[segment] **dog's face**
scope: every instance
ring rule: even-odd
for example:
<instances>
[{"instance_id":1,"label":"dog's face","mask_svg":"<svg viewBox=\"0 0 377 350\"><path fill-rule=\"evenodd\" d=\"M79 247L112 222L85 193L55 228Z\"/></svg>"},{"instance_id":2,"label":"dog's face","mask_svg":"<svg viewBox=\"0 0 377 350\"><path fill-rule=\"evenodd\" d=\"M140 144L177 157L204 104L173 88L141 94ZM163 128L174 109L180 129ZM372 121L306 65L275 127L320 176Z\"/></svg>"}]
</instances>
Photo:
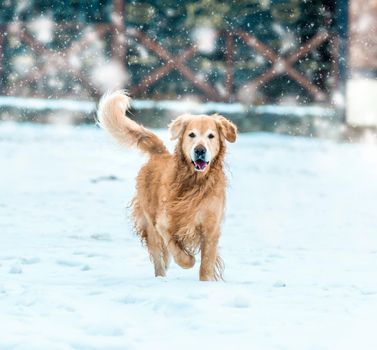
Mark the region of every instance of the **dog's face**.
<instances>
[{"instance_id":1,"label":"dog's face","mask_svg":"<svg viewBox=\"0 0 377 350\"><path fill-rule=\"evenodd\" d=\"M182 151L187 162L192 164L195 171L201 172L205 172L209 169L211 162L215 159L219 152L222 144L226 140L230 142L235 142L236 138L237 130L236 126L224 117L216 114L211 116L205 115L187 115L178 116L169 126L172 140L180 138Z\"/></svg>"}]
</instances>

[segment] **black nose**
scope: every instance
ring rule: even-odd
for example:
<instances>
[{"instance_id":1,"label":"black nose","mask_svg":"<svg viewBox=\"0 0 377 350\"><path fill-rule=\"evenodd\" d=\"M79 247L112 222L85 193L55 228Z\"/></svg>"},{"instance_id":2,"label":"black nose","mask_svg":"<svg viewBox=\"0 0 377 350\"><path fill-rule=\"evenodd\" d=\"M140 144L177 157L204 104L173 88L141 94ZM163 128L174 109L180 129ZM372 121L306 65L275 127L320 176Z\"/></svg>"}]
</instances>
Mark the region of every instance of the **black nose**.
<instances>
[{"instance_id":1,"label":"black nose","mask_svg":"<svg viewBox=\"0 0 377 350\"><path fill-rule=\"evenodd\" d=\"M196 157L200 158L204 158L206 153L206 148L204 146L200 145L196 147L195 148L194 150Z\"/></svg>"}]
</instances>

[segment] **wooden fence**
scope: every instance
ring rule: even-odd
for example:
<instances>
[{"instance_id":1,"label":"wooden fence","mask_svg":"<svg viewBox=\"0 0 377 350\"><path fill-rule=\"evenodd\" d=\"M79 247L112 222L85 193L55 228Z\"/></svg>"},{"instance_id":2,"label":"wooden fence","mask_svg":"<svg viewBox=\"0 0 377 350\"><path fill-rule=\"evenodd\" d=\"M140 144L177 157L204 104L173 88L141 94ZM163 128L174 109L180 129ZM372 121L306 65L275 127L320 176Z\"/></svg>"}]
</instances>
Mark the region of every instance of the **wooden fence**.
<instances>
[{"instance_id":1,"label":"wooden fence","mask_svg":"<svg viewBox=\"0 0 377 350\"><path fill-rule=\"evenodd\" d=\"M330 104L342 81L339 71L339 30L334 20L337 9L336 4L324 6L322 1L314 1L307 5L297 0L271 1L270 8L265 1L240 1L237 9L223 7L216 0L184 1L179 4L186 11L176 15L170 15L168 5L172 11L182 11L168 1L163 5L156 1L129 2L121 0L91 2L97 4L99 13L95 20L85 21L79 16L70 20L53 20L54 42L45 44L30 30L30 24L41 16L36 13L31 17L11 16L0 24L0 94L46 97L85 95L97 98L103 91L91 81L90 75L81 64L73 64L70 58L75 57L84 61L83 55L93 40L99 40L104 43L103 51L107 59L119 62L125 70L128 76L126 87L133 97L153 99L195 97L203 101L270 103L279 103L286 98L294 99L298 102ZM216 47L212 52L205 52L192 38L191 33L198 27L210 28ZM21 56L26 52L33 57L33 67L21 74L13 69L12 58ZM62 74L64 83L40 88L45 77L49 74L53 66L57 76ZM235 11L248 20L230 22ZM219 11L218 16L213 19L206 11ZM87 4L91 3L83 0L75 3ZM87 35L87 28L96 35ZM179 27L183 17L185 27ZM85 11L85 5L77 11ZM155 14L148 17L149 11ZM163 6L165 12L161 15Z\"/></svg>"}]
</instances>

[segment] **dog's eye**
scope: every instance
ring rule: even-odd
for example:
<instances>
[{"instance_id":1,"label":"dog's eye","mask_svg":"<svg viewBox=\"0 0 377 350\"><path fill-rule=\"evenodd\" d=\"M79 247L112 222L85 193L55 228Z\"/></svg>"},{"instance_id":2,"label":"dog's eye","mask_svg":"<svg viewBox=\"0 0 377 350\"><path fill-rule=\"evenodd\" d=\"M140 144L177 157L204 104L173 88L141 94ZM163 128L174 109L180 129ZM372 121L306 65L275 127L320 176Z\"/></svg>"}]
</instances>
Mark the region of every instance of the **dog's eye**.
<instances>
[{"instance_id":1,"label":"dog's eye","mask_svg":"<svg viewBox=\"0 0 377 350\"><path fill-rule=\"evenodd\" d=\"M210 139L212 139L216 136L215 135L211 133L211 134L208 135L209 140Z\"/></svg>"},{"instance_id":2,"label":"dog's eye","mask_svg":"<svg viewBox=\"0 0 377 350\"><path fill-rule=\"evenodd\" d=\"M191 138L194 138L196 136L195 133L191 132L190 134L187 135Z\"/></svg>"}]
</instances>

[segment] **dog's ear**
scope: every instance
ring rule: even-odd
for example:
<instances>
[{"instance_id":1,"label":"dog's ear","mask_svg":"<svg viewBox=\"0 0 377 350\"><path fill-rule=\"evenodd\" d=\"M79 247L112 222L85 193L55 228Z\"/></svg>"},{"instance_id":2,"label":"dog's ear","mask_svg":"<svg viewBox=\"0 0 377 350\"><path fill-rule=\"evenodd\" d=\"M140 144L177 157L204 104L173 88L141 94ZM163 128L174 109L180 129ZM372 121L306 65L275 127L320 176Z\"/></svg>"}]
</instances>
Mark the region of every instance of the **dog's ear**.
<instances>
[{"instance_id":1,"label":"dog's ear","mask_svg":"<svg viewBox=\"0 0 377 350\"><path fill-rule=\"evenodd\" d=\"M171 140L175 140L180 137L186 126L188 119L188 115L182 115L178 117L171 122L168 127L169 128L170 136Z\"/></svg>"},{"instance_id":2,"label":"dog's ear","mask_svg":"<svg viewBox=\"0 0 377 350\"><path fill-rule=\"evenodd\" d=\"M216 120L219 126L220 131L224 136L227 141L233 143L236 141L237 133L237 126L227 119L221 115L217 114L213 114L215 115L212 115Z\"/></svg>"}]
</instances>

